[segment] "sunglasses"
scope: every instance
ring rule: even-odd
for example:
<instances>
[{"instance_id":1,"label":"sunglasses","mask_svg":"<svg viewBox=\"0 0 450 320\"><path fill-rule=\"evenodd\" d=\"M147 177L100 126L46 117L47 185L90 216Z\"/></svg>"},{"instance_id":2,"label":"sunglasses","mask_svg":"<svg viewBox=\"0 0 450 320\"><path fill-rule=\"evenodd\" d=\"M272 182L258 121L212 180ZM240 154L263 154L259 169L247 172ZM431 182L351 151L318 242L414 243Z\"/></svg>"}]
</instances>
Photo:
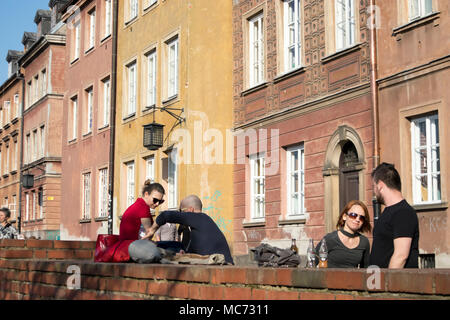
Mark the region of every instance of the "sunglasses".
<instances>
[{"instance_id":1,"label":"sunglasses","mask_svg":"<svg viewBox=\"0 0 450 320\"><path fill-rule=\"evenodd\" d=\"M153 198L153 204L157 204L160 205L164 203L165 201L166 200L162 199Z\"/></svg>"},{"instance_id":2,"label":"sunglasses","mask_svg":"<svg viewBox=\"0 0 450 320\"><path fill-rule=\"evenodd\" d=\"M360 215L356 213L350 212L347 213L347 214L350 218L355 219L357 219L359 216L359 220L364 223L365 221L365 217L364 215Z\"/></svg>"}]
</instances>

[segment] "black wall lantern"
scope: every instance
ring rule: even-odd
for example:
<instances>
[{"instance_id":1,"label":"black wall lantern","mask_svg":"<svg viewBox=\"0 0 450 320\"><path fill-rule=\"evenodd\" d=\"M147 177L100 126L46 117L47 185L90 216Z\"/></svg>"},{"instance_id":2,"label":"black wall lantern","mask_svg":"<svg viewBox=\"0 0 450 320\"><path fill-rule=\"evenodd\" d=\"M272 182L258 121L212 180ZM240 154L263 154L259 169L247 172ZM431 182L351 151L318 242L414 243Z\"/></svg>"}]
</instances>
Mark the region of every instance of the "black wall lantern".
<instances>
[{"instance_id":1,"label":"black wall lantern","mask_svg":"<svg viewBox=\"0 0 450 320\"><path fill-rule=\"evenodd\" d=\"M157 150L162 147L164 142L164 138L163 131L164 125L156 123L152 123L150 124L144 125L143 143L144 147L150 150Z\"/></svg>"},{"instance_id":2,"label":"black wall lantern","mask_svg":"<svg viewBox=\"0 0 450 320\"><path fill-rule=\"evenodd\" d=\"M164 145L164 135L163 131L164 125L155 122L155 111L153 114L153 123L148 124L143 126L144 128L143 139L143 143L144 147L150 150L157 150ZM180 116L173 113L172 111L179 111L184 112L184 109L161 107L152 106L147 108L147 110L154 110L158 109L162 112L164 111L168 113L178 121L175 126L185 121L185 119Z\"/></svg>"},{"instance_id":3,"label":"black wall lantern","mask_svg":"<svg viewBox=\"0 0 450 320\"><path fill-rule=\"evenodd\" d=\"M30 174L24 174L22 177L22 184L24 188L28 189L33 188L34 184L34 175Z\"/></svg>"}]
</instances>

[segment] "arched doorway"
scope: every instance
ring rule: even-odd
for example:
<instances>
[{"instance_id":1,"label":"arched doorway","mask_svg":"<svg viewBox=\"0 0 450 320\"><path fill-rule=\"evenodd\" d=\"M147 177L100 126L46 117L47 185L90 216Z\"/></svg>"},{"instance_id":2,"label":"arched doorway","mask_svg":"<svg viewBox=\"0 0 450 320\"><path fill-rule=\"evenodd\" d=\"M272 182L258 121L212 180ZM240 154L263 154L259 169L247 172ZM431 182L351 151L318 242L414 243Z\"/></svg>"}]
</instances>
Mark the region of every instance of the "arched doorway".
<instances>
[{"instance_id":1,"label":"arched doorway","mask_svg":"<svg viewBox=\"0 0 450 320\"><path fill-rule=\"evenodd\" d=\"M364 178L365 160L365 154L363 144L357 132L352 128L345 125L339 127L331 137L327 147L323 171L324 183L324 196L325 228L327 233L335 230L335 226L340 212L348 201L354 199L365 200L365 182Z\"/></svg>"}]
</instances>

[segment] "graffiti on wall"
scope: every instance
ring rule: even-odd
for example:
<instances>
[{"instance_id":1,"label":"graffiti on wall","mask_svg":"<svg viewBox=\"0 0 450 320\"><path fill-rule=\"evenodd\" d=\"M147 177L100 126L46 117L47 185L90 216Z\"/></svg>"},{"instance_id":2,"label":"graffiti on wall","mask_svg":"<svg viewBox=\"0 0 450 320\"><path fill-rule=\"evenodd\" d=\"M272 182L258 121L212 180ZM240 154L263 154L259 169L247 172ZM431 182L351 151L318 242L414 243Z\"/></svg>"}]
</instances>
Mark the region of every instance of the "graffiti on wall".
<instances>
[{"instance_id":1,"label":"graffiti on wall","mask_svg":"<svg viewBox=\"0 0 450 320\"><path fill-rule=\"evenodd\" d=\"M220 230L224 233L225 237L231 238L232 234L232 220L225 218L222 214L222 209L217 202L222 194L220 191L216 190L212 196L208 197L209 196L203 197L204 207L203 211L211 217L218 226Z\"/></svg>"}]
</instances>

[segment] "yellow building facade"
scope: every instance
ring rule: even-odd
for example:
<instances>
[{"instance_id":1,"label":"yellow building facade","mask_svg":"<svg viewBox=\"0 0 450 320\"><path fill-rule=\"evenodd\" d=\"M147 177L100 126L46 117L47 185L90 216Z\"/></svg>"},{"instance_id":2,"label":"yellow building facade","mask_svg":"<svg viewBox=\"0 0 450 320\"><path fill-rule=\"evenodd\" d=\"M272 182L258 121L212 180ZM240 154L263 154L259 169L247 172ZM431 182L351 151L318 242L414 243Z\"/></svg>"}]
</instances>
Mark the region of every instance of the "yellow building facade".
<instances>
[{"instance_id":1,"label":"yellow building facade","mask_svg":"<svg viewBox=\"0 0 450 320\"><path fill-rule=\"evenodd\" d=\"M233 236L233 139L230 132L233 120L232 107L232 1L189 0L119 0L117 42L117 100L116 115L113 206L114 214L113 228L116 235L119 231L120 217L129 205L141 196L141 190L145 180L149 178L162 184L166 191L166 201L158 210L178 208L180 200L190 194L197 194L203 202L203 212L211 216L225 235L231 247ZM154 122L164 125L164 145L156 151L150 151L143 145L143 126ZM180 123L175 117L151 106L166 109L186 120Z\"/></svg>"}]
</instances>

